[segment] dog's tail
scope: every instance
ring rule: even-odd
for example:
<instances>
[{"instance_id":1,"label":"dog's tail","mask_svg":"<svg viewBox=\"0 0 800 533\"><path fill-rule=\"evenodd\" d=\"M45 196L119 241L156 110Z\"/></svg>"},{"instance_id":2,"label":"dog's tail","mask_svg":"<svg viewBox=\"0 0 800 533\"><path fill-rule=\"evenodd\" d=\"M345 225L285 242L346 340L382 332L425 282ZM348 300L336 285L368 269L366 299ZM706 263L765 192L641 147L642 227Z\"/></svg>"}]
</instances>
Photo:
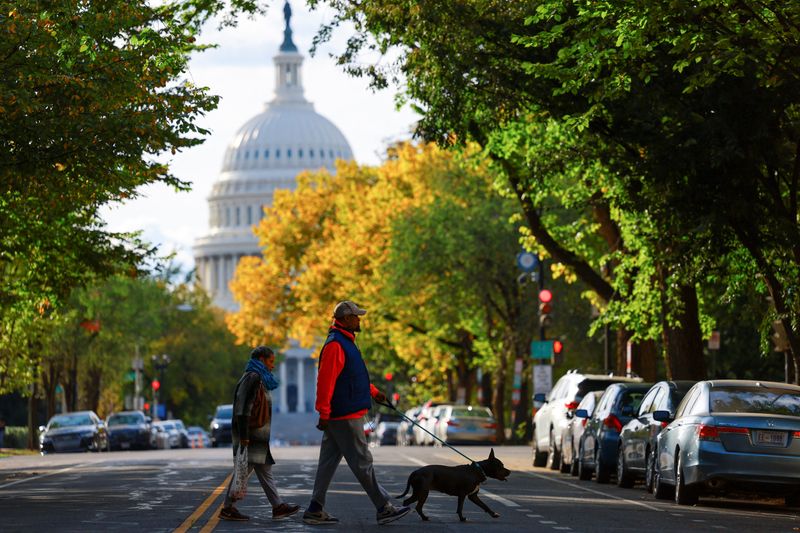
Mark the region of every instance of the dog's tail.
<instances>
[{"instance_id":1,"label":"dog's tail","mask_svg":"<svg viewBox=\"0 0 800 533\"><path fill-rule=\"evenodd\" d=\"M409 491L410 487L411 477L409 477L404 493L400 494L395 498L400 499L407 495Z\"/></svg>"}]
</instances>

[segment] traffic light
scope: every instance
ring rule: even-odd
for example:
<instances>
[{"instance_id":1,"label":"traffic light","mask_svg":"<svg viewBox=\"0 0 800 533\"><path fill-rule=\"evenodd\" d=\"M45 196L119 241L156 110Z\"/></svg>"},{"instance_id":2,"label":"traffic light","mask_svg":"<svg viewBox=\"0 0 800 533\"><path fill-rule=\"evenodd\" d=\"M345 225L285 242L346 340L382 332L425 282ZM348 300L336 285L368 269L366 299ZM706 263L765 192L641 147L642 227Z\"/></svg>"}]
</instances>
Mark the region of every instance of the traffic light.
<instances>
[{"instance_id":1,"label":"traffic light","mask_svg":"<svg viewBox=\"0 0 800 533\"><path fill-rule=\"evenodd\" d=\"M392 399L394 404L397 405L397 402L398 404L400 398L400 394L396 392L392 394Z\"/></svg>"},{"instance_id":2,"label":"traffic light","mask_svg":"<svg viewBox=\"0 0 800 533\"><path fill-rule=\"evenodd\" d=\"M143 408L145 412L149 412L150 410L150 404L149 402L145 402L143 405Z\"/></svg>"},{"instance_id":3,"label":"traffic light","mask_svg":"<svg viewBox=\"0 0 800 533\"><path fill-rule=\"evenodd\" d=\"M552 310L552 291L543 288L539 293L539 323L541 328L545 328L551 326L552 320L550 314Z\"/></svg>"},{"instance_id":4,"label":"traffic light","mask_svg":"<svg viewBox=\"0 0 800 533\"><path fill-rule=\"evenodd\" d=\"M556 356L557 355L561 354L563 350L563 343L559 340L554 340L553 343L553 352Z\"/></svg>"},{"instance_id":5,"label":"traffic light","mask_svg":"<svg viewBox=\"0 0 800 533\"><path fill-rule=\"evenodd\" d=\"M160 382L156 379L154 379L151 383L152 388L154 391L158 391L160 387Z\"/></svg>"},{"instance_id":6,"label":"traffic light","mask_svg":"<svg viewBox=\"0 0 800 533\"><path fill-rule=\"evenodd\" d=\"M384 375L385 380L387 381L391 381L393 378L393 373L389 371L387 371Z\"/></svg>"}]
</instances>

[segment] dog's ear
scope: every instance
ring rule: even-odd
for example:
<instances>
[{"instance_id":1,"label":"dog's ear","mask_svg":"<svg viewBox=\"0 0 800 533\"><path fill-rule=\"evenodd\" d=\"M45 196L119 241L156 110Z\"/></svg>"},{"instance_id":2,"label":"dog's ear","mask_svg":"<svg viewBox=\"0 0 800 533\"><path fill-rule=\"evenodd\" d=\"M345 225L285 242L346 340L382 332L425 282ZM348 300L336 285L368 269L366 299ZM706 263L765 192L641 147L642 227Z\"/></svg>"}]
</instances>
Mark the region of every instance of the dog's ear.
<instances>
[{"instance_id":1,"label":"dog's ear","mask_svg":"<svg viewBox=\"0 0 800 533\"><path fill-rule=\"evenodd\" d=\"M495 458L493 447L490 452L489 458L490 460Z\"/></svg>"}]
</instances>

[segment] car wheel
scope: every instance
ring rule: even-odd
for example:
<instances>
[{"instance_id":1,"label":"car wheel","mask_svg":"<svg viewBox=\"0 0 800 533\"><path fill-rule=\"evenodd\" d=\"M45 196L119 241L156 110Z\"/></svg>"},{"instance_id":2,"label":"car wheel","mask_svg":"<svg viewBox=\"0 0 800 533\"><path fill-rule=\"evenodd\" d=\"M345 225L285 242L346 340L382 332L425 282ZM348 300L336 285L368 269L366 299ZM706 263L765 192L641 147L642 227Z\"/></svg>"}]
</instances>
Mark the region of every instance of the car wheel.
<instances>
[{"instance_id":1,"label":"car wheel","mask_svg":"<svg viewBox=\"0 0 800 533\"><path fill-rule=\"evenodd\" d=\"M547 459L547 452L540 452L538 446L538 441L536 437L535 427L534 429L534 435L533 454L532 465L535 467L540 467L545 466Z\"/></svg>"},{"instance_id":2,"label":"car wheel","mask_svg":"<svg viewBox=\"0 0 800 533\"><path fill-rule=\"evenodd\" d=\"M593 471L586 466L583 457L584 455L582 446L581 446L577 460L578 464L578 476L580 480L587 481L591 480Z\"/></svg>"},{"instance_id":3,"label":"car wheel","mask_svg":"<svg viewBox=\"0 0 800 533\"><path fill-rule=\"evenodd\" d=\"M546 462L546 466L551 470L558 470L560 467L560 454L556 448L555 441L552 428L549 434L549 443Z\"/></svg>"},{"instance_id":4,"label":"car wheel","mask_svg":"<svg viewBox=\"0 0 800 533\"><path fill-rule=\"evenodd\" d=\"M579 461L577 456L575 455L574 450L575 449L573 446L573 459L572 457L570 472L571 476L578 476L579 474Z\"/></svg>"},{"instance_id":5,"label":"car wheel","mask_svg":"<svg viewBox=\"0 0 800 533\"><path fill-rule=\"evenodd\" d=\"M648 492L653 492L653 486L654 474L655 466L654 455L649 449L646 453L646 458L645 462L646 466L645 477L645 490Z\"/></svg>"},{"instance_id":6,"label":"car wheel","mask_svg":"<svg viewBox=\"0 0 800 533\"><path fill-rule=\"evenodd\" d=\"M674 500L676 504L683 505L693 505L697 503L698 499L698 492L697 487L691 486L686 484L685 476L683 470L683 460L680 453L680 449L676 453L676 463L677 463L675 475L676 484L675 485L675 493Z\"/></svg>"},{"instance_id":7,"label":"car wheel","mask_svg":"<svg viewBox=\"0 0 800 533\"><path fill-rule=\"evenodd\" d=\"M633 475L627 468L625 462L624 446L621 444L618 449L617 468L616 477L617 475L617 485L622 488L633 488L635 480Z\"/></svg>"},{"instance_id":8,"label":"car wheel","mask_svg":"<svg viewBox=\"0 0 800 533\"><path fill-rule=\"evenodd\" d=\"M595 475L596 473L595 482L602 484L609 483L611 476L611 470L610 466L602 462L600 455L600 450L598 449L595 453Z\"/></svg>"}]
</instances>

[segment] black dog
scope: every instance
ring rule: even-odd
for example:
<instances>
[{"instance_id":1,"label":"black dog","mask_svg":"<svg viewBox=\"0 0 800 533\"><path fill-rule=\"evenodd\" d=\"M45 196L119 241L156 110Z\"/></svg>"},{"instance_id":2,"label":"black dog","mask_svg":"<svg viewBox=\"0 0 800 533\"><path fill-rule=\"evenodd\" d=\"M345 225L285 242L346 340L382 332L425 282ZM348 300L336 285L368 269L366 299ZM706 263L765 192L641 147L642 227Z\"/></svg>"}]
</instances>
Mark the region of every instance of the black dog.
<instances>
[{"instance_id":1,"label":"black dog","mask_svg":"<svg viewBox=\"0 0 800 533\"><path fill-rule=\"evenodd\" d=\"M510 471L504 467L503 463L495 458L493 448L488 459L467 465L452 466L434 465L425 466L411 473L404 493L398 496L398 500L408 494L409 488L413 488L412 495L404 501L402 505L408 505L413 502L417 501L416 510L423 520L428 520L422 509L431 489L458 497L458 504L457 513L461 521L467 521L462 513L464 501L466 497L494 518L501 516L492 510L482 501L478 497L478 492L481 484L489 477L503 481L510 475Z\"/></svg>"}]
</instances>

